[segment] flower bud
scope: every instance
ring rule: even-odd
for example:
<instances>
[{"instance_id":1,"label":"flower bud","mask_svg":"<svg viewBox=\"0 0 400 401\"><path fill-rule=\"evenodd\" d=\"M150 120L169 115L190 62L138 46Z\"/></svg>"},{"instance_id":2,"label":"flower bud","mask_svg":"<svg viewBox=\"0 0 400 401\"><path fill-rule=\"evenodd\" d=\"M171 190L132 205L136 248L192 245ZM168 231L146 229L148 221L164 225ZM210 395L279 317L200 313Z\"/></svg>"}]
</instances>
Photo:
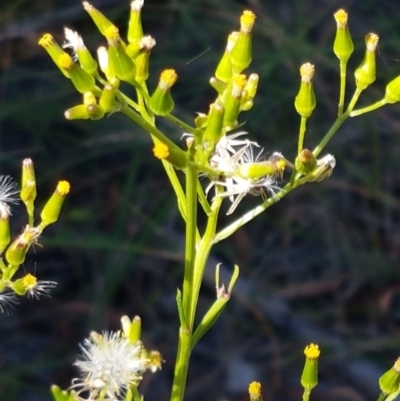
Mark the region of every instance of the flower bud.
<instances>
[{"instance_id":1,"label":"flower bud","mask_svg":"<svg viewBox=\"0 0 400 401\"><path fill-rule=\"evenodd\" d=\"M239 36L239 32L233 32L228 36L226 48L223 55L216 69L215 73L215 77L220 81L226 83L231 79L232 73L232 67L230 58L230 54Z\"/></svg>"},{"instance_id":2,"label":"flower bud","mask_svg":"<svg viewBox=\"0 0 400 401\"><path fill-rule=\"evenodd\" d=\"M248 389L250 401L262 401L261 388L261 383L254 381L250 383Z\"/></svg>"},{"instance_id":3,"label":"flower bud","mask_svg":"<svg viewBox=\"0 0 400 401\"><path fill-rule=\"evenodd\" d=\"M188 161L187 155L178 148L177 149L162 142L157 142L153 148L153 153L155 157L161 160L166 160L174 166L179 169L183 169L183 168L187 167Z\"/></svg>"},{"instance_id":4,"label":"flower bud","mask_svg":"<svg viewBox=\"0 0 400 401\"><path fill-rule=\"evenodd\" d=\"M398 358L391 369L384 373L379 379L379 385L380 389L384 395L388 395L399 391L400 387L400 358Z\"/></svg>"},{"instance_id":5,"label":"flower bud","mask_svg":"<svg viewBox=\"0 0 400 401\"><path fill-rule=\"evenodd\" d=\"M257 74L252 73L249 77L246 84L242 95L240 107L240 111L245 111L250 110L253 106L253 100L256 94L258 86L259 78L258 74Z\"/></svg>"},{"instance_id":6,"label":"flower bud","mask_svg":"<svg viewBox=\"0 0 400 401\"><path fill-rule=\"evenodd\" d=\"M99 101L99 105L103 110L106 113L111 112L115 107L115 89L112 85L108 83L104 87L101 95Z\"/></svg>"},{"instance_id":7,"label":"flower bud","mask_svg":"<svg viewBox=\"0 0 400 401\"><path fill-rule=\"evenodd\" d=\"M203 135L202 143L205 151L206 155L210 155L214 150L216 145L222 136L223 134L224 107L218 103L214 103L210 105L210 109L208 114L207 125Z\"/></svg>"},{"instance_id":8,"label":"flower bud","mask_svg":"<svg viewBox=\"0 0 400 401\"><path fill-rule=\"evenodd\" d=\"M87 108L87 106L83 104L80 104L69 109L64 112L64 117L68 120L78 120L83 119L85 120L90 118Z\"/></svg>"},{"instance_id":9,"label":"flower bud","mask_svg":"<svg viewBox=\"0 0 400 401\"><path fill-rule=\"evenodd\" d=\"M11 240L10 233L9 213L1 213L0 216L0 254L2 254L5 249L9 244Z\"/></svg>"},{"instance_id":10,"label":"flower bud","mask_svg":"<svg viewBox=\"0 0 400 401\"><path fill-rule=\"evenodd\" d=\"M362 62L359 67L355 71L355 76L357 89L361 91L365 89L375 81L376 77L376 57L375 53L377 46L379 38L376 34L370 33L365 36L366 49L364 58Z\"/></svg>"},{"instance_id":11,"label":"flower bud","mask_svg":"<svg viewBox=\"0 0 400 401\"><path fill-rule=\"evenodd\" d=\"M167 69L162 72L157 87L151 97L149 104L151 110L154 114L163 116L167 115L171 113L174 107L174 102L171 95L170 90L175 83L178 77L174 69Z\"/></svg>"},{"instance_id":12,"label":"flower bud","mask_svg":"<svg viewBox=\"0 0 400 401\"><path fill-rule=\"evenodd\" d=\"M209 81L210 85L216 90L219 95L223 95L227 87L226 83L225 83L214 77L211 77Z\"/></svg>"},{"instance_id":13,"label":"flower bud","mask_svg":"<svg viewBox=\"0 0 400 401\"><path fill-rule=\"evenodd\" d=\"M240 105L243 92L245 86L247 82L246 75L240 74L233 77L227 87L225 95L225 100L224 107L225 105L224 123L223 121L224 127L231 129L238 124L237 120L240 110Z\"/></svg>"},{"instance_id":14,"label":"flower bud","mask_svg":"<svg viewBox=\"0 0 400 401\"><path fill-rule=\"evenodd\" d=\"M83 93L94 90L95 86L95 81L94 77L85 71L78 65L74 62L70 55L66 54L61 55L59 59L59 64L62 69L68 73L71 80L78 92Z\"/></svg>"},{"instance_id":15,"label":"flower bud","mask_svg":"<svg viewBox=\"0 0 400 401\"><path fill-rule=\"evenodd\" d=\"M240 19L240 23L241 27L238 37L230 53L230 59L233 70L236 73L240 73L244 70L250 65L252 58L252 31L254 23L256 17L254 13L250 11L244 11Z\"/></svg>"},{"instance_id":16,"label":"flower bud","mask_svg":"<svg viewBox=\"0 0 400 401\"><path fill-rule=\"evenodd\" d=\"M109 60L107 47L101 46L97 49L97 55L99 63L100 69L106 76L108 81L110 81L116 77L116 73L114 68L113 65L110 65Z\"/></svg>"},{"instance_id":17,"label":"flower bud","mask_svg":"<svg viewBox=\"0 0 400 401\"><path fill-rule=\"evenodd\" d=\"M15 266L18 266L24 263L26 255L28 250L32 244L37 243L37 240L41 234L42 230L38 227L34 227L26 226L22 234L15 240L11 244L7 249L5 256L8 263Z\"/></svg>"},{"instance_id":18,"label":"flower bud","mask_svg":"<svg viewBox=\"0 0 400 401\"><path fill-rule=\"evenodd\" d=\"M311 151L307 149L303 149L298 155L295 160L295 167L298 172L304 175L307 175L314 171L317 166L317 161L315 157Z\"/></svg>"},{"instance_id":19,"label":"flower bud","mask_svg":"<svg viewBox=\"0 0 400 401\"><path fill-rule=\"evenodd\" d=\"M98 120L104 117L105 112L104 111L100 105L97 104L87 105L87 112L91 120Z\"/></svg>"},{"instance_id":20,"label":"flower bud","mask_svg":"<svg viewBox=\"0 0 400 401\"><path fill-rule=\"evenodd\" d=\"M318 345L311 344L305 347L304 353L306 358L305 363L301 377L301 384L306 391L311 391L318 383L318 359L320 355L320 351Z\"/></svg>"},{"instance_id":21,"label":"flower bud","mask_svg":"<svg viewBox=\"0 0 400 401\"><path fill-rule=\"evenodd\" d=\"M20 197L23 202L27 205L27 203L32 202L36 199L37 192L36 189L36 180L34 166L33 161L29 158L23 159L22 168L21 191Z\"/></svg>"},{"instance_id":22,"label":"flower bud","mask_svg":"<svg viewBox=\"0 0 400 401\"><path fill-rule=\"evenodd\" d=\"M21 296L25 295L28 292L29 288L32 288L36 286L37 282L37 278L34 276L28 273L23 277L14 281L12 285L12 288L15 293Z\"/></svg>"},{"instance_id":23,"label":"flower bud","mask_svg":"<svg viewBox=\"0 0 400 401\"><path fill-rule=\"evenodd\" d=\"M301 83L300 88L298 94L295 99L295 107L297 112L301 117L306 118L310 117L312 113L316 106L316 101L312 83L312 81L315 69L314 65L309 63L305 63L300 67Z\"/></svg>"},{"instance_id":24,"label":"flower bud","mask_svg":"<svg viewBox=\"0 0 400 401\"><path fill-rule=\"evenodd\" d=\"M81 36L76 32L68 28L64 28L64 32L66 43L63 47L71 47L74 51L78 59L79 63L83 70L92 75L96 75L98 66L96 61L93 57L90 52L86 47Z\"/></svg>"},{"instance_id":25,"label":"flower bud","mask_svg":"<svg viewBox=\"0 0 400 401\"><path fill-rule=\"evenodd\" d=\"M141 320L139 316L135 316L131 321L128 316L124 315L121 319L122 328L125 336L131 343L135 343L135 342L140 340L141 334Z\"/></svg>"},{"instance_id":26,"label":"flower bud","mask_svg":"<svg viewBox=\"0 0 400 401\"><path fill-rule=\"evenodd\" d=\"M45 49L52 59L53 61L63 74L65 77L70 78L70 73L61 67L59 61L61 56L68 55L58 44L54 39L52 35L46 32L40 39L38 43L41 46Z\"/></svg>"},{"instance_id":27,"label":"flower bud","mask_svg":"<svg viewBox=\"0 0 400 401\"><path fill-rule=\"evenodd\" d=\"M339 9L334 15L337 24L336 37L335 35L334 45L333 49L334 53L342 63L347 63L350 57L354 50L354 46L349 29L348 24L348 15L343 9Z\"/></svg>"},{"instance_id":28,"label":"flower bud","mask_svg":"<svg viewBox=\"0 0 400 401\"><path fill-rule=\"evenodd\" d=\"M106 34L106 30L110 28L111 27L115 27L115 25L103 15L100 11L95 8L89 3L85 1L85 2L82 3L85 10L90 16L96 25L101 34L105 36Z\"/></svg>"},{"instance_id":29,"label":"flower bud","mask_svg":"<svg viewBox=\"0 0 400 401\"><path fill-rule=\"evenodd\" d=\"M196 113L198 114L194 121L195 123L196 128L202 128L206 127L207 123L208 116L206 114L202 113Z\"/></svg>"},{"instance_id":30,"label":"flower bud","mask_svg":"<svg viewBox=\"0 0 400 401\"><path fill-rule=\"evenodd\" d=\"M129 43L132 43L136 41L140 41L143 36L143 30L141 18L141 10L144 4L144 0L133 0L131 3L131 8L129 21L128 28L127 38Z\"/></svg>"},{"instance_id":31,"label":"flower bud","mask_svg":"<svg viewBox=\"0 0 400 401\"><path fill-rule=\"evenodd\" d=\"M259 162L254 162L244 163L240 164L234 173L243 178L248 179L256 180L269 175L282 175L286 166L286 161L282 158L275 158L273 157L268 160Z\"/></svg>"},{"instance_id":32,"label":"flower bud","mask_svg":"<svg viewBox=\"0 0 400 401\"><path fill-rule=\"evenodd\" d=\"M140 39L141 49L135 58L136 72L135 78L137 82L141 83L147 80L149 76L149 61L151 50L155 45L156 41L150 36L146 36Z\"/></svg>"},{"instance_id":33,"label":"flower bud","mask_svg":"<svg viewBox=\"0 0 400 401\"><path fill-rule=\"evenodd\" d=\"M114 26L107 28L105 35L108 41L109 46L108 51L108 58L109 68L115 71L116 76L121 80L133 84L135 81L135 64L131 58L127 54L124 46L119 35L118 28Z\"/></svg>"},{"instance_id":34,"label":"flower bud","mask_svg":"<svg viewBox=\"0 0 400 401\"><path fill-rule=\"evenodd\" d=\"M395 103L400 101L400 76L398 76L388 83L386 87L384 100L388 103Z\"/></svg>"},{"instance_id":35,"label":"flower bud","mask_svg":"<svg viewBox=\"0 0 400 401\"><path fill-rule=\"evenodd\" d=\"M43 209L41 213L41 222L39 227L42 229L48 225L53 223L57 221L59 217L61 210L63 204L66 196L70 190L70 186L69 182L65 181L60 181L57 186L55 191L47 202Z\"/></svg>"}]
</instances>

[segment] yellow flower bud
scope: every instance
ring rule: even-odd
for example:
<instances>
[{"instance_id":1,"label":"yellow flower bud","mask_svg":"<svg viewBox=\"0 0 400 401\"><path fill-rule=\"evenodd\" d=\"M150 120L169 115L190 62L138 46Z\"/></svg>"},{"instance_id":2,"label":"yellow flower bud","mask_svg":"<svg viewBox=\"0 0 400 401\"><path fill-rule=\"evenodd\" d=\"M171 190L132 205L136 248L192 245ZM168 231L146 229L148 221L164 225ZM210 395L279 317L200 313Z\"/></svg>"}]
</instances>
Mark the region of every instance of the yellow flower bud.
<instances>
[{"instance_id":1,"label":"yellow flower bud","mask_svg":"<svg viewBox=\"0 0 400 401\"><path fill-rule=\"evenodd\" d=\"M308 63L304 63L300 68L301 81L300 88L298 94L295 99L295 107L298 114L302 117L306 118L310 117L312 113L316 106L316 102L315 95L313 89L312 81L314 74L315 69L314 65Z\"/></svg>"},{"instance_id":2,"label":"yellow flower bud","mask_svg":"<svg viewBox=\"0 0 400 401\"><path fill-rule=\"evenodd\" d=\"M141 18L141 10L144 4L144 0L133 0L131 3L131 8L129 21L128 28L127 38L129 43L132 43L136 41L140 41L143 36L143 30Z\"/></svg>"},{"instance_id":3,"label":"yellow flower bud","mask_svg":"<svg viewBox=\"0 0 400 401\"><path fill-rule=\"evenodd\" d=\"M339 9L334 15L337 24L336 37L335 35L334 45L333 49L335 54L341 62L346 63L349 59L354 50L354 45L350 33L348 25L348 15L343 9Z\"/></svg>"},{"instance_id":4,"label":"yellow flower bud","mask_svg":"<svg viewBox=\"0 0 400 401\"><path fill-rule=\"evenodd\" d=\"M215 73L215 77L220 81L226 83L231 79L232 73L232 67L230 59L230 54L239 36L239 32L233 32L228 36L226 48L223 55L216 69Z\"/></svg>"},{"instance_id":5,"label":"yellow flower bud","mask_svg":"<svg viewBox=\"0 0 400 401\"><path fill-rule=\"evenodd\" d=\"M244 11L240 19L240 23L241 27L238 37L230 53L230 59L233 70L236 73L240 73L244 70L250 65L252 58L252 31L256 16L253 12L249 11Z\"/></svg>"},{"instance_id":6,"label":"yellow flower bud","mask_svg":"<svg viewBox=\"0 0 400 401\"><path fill-rule=\"evenodd\" d=\"M108 41L109 46L108 51L108 59L109 67L114 71L116 75L120 80L125 81L132 84L135 82L135 77L136 69L135 64L125 51L125 47L119 35L118 27L112 26L106 30L105 35Z\"/></svg>"},{"instance_id":7,"label":"yellow flower bud","mask_svg":"<svg viewBox=\"0 0 400 401\"><path fill-rule=\"evenodd\" d=\"M355 74L356 84L358 90L364 90L375 81L376 77L376 55L375 53L377 46L379 38L376 34L370 33L365 36L366 49L364 58L362 62L359 67L355 70Z\"/></svg>"},{"instance_id":8,"label":"yellow flower bud","mask_svg":"<svg viewBox=\"0 0 400 401\"><path fill-rule=\"evenodd\" d=\"M400 358L398 358L391 369L384 373L379 379L379 385L380 389L384 395L388 395L396 392L400 390Z\"/></svg>"},{"instance_id":9,"label":"yellow flower bud","mask_svg":"<svg viewBox=\"0 0 400 401\"><path fill-rule=\"evenodd\" d=\"M57 221L59 217L61 210L63 204L66 196L70 190L70 186L69 182L65 181L60 181L57 186L56 189L44 207L40 215L42 220L39 227L42 229L48 225L53 223Z\"/></svg>"},{"instance_id":10,"label":"yellow flower bud","mask_svg":"<svg viewBox=\"0 0 400 401\"><path fill-rule=\"evenodd\" d=\"M17 266L21 265L25 260L27 252L31 245L36 243L42 231L39 227L34 227L26 226L23 232L17 239L13 241L7 249L5 257L8 263L12 265Z\"/></svg>"},{"instance_id":11,"label":"yellow flower bud","mask_svg":"<svg viewBox=\"0 0 400 401\"><path fill-rule=\"evenodd\" d=\"M174 69L167 69L162 72L156 89L152 95L149 104L151 110L154 114L163 116L167 115L171 113L174 107L174 102L170 92L171 87L174 85L178 77Z\"/></svg>"},{"instance_id":12,"label":"yellow flower bud","mask_svg":"<svg viewBox=\"0 0 400 401\"><path fill-rule=\"evenodd\" d=\"M155 45L156 41L150 36L146 36L140 39L141 49L135 58L136 72L135 78L137 82L141 83L147 80L149 76L149 61L151 50Z\"/></svg>"},{"instance_id":13,"label":"yellow flower bud","mask_svg":"<svg viewBox=\"0 0 400 401\"><path fill-rule=\"evenodd\" d=\"M384 100L388 103L395 103L400 101L400 76L398 76L388 83L386 87Z\"/></svg>"},{"instance_id":14,"label":"yellow flower bud","mask_svg":"<svg viewBox=\"0 0 400 401\"><path fill-rule=\"evenodd\" d=\"M261 389L261 383L254 381L250 383L248 389L250 401L260 401L262 400Z\"/></svg>"},{"instance_id":15,"label":"yellow flower bud","mask_svg":"<svg viewBox=\"0 0 400 401\"><path fill-rule=\"evenodd\" d=\"M318 383L318 359L320 355L320 351L318 345L314 344L311 344L305 347L304 353L306 358L305 363L301 377L301 384L306 391L311 391Z\"/></svg>"},{"instance_id":16,"label":"yellow flower bud","mask_svg":"<svg viewBox=\"0 0 400 401\"><path fill-rule=\"evenodd\" d=\"M66 55L69 56L58 44L54 39L52 35L46 32L39 40L38 44L45 49L52 59L53 61L63 74L65 77L70 78L69 72L63 68L61 66L59 61L61 57Z\"/></svg>"},{"instance_id":17,"label":"yellow flower bud","mask_svg":"<svg viewBox=\"0 0 400 401\"><path fill-rule=\"evenodd\" d=\"M87 3L86 1L82 3L85 10L90 16L96 25L101 34L105 36L106 30L111 27L115 26L112 22L105 17L101 12L94 7L88 2Z\"/></svg>"},{"instance_id":18,"label":"yellow flower bud","mask_svg":"<svg viewBox=\"0 0 400 401\"><path fill-rule=\"evenodd\" d=\"M238 124L237 119L240 111L240 107L243 91L247 82L245 74L234 75L229 83L224 96L225 104L224 102L225 109L224 120L223 125L229 130L233 128Z\"/></svg>"},{"instance_id":19,"label":"yellow flower bud","mask_svg":"<svg viewBox=\"0 0 400 401\"><path fill-rule=\"evenodd\" d=\"M87 119L91 118L90 117L87 110L87 106L83 104L80 104L69 109L64 112L64 117L68 120Z\"/></svg>"}]
</instances>

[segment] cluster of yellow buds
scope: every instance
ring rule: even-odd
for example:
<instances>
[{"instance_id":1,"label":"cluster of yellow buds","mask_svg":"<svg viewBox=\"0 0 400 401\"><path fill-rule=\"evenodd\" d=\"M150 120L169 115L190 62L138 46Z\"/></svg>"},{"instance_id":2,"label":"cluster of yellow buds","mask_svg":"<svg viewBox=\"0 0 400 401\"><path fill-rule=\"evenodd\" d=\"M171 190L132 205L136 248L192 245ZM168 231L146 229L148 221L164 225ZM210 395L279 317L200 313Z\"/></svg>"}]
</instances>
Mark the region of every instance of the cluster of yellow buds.
<instances>
[{"instance_id":1,"label":"cluster of yellow buds","mask_svg":"<svg viewBox=\"0 0 400 401\"><path fill-rule=\"evenodd\" d=\"M70 188L68 181L60 181L52 195L43 208L40 215L41 220L38 225L34 226L34 204L37 193L34 166L31 159L24 159L22 165L21 189L18 191L17 184L8 176L1 176L0 181L0 251L1 255L0 262L0 311L4 312L17 301L16 295L22 296L26 295L37 298L42 295L49 295L49 291L55 286L56 282L39 280L30 273L16 279L16 274L21 266L25 261L27 253L30 247L36 245L45 227L57 221L59 217L64 200ZM10 226L11 204L18 202L17 193L26 207L28 218L28 222L23 231L15 240L11 241Z\"/></svg>"}]
</instances>

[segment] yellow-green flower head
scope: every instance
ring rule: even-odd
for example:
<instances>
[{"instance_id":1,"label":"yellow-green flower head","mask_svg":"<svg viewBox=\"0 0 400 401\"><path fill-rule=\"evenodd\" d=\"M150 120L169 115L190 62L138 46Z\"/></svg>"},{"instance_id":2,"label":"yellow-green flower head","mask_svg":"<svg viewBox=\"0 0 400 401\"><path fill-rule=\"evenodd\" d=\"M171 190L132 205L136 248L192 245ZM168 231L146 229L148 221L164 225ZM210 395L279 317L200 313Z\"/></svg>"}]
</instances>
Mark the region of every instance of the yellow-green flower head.
<instances>
[{"instance_id":1,"label":"yellow-green flower head","mask_svg":"<svg viewBox=\"0 0 400 401\"><path fill-rule=\"evenodd\" d=\"M135 64L125 51L125 46L122 41L119 35L119 31L116 26L112 25L105 30L105 36L107 39L109 45L108 50L108 62L110 66L115 72L116 75L120 80L132 83L135 81Z\"/></svg>"},{"instance_id":2,"label":"yellow-green flower head","mask_svg":"<svg viewBox=\"0 0 400 401\"><path fill-rule=\"evenodd\" d=\"M301 81L300 88L295 100L295 107L297 112L301 117L306 118L310 117L312 113L316 106L316 102L315 95L313 89L312 80L314 75L315 69L314 65L309 63L305 63L300 67L300 71Z\"/></svg>"},{"instance_id":3,"label":"yellow-green flower head","mask_svg":"<svg viewBox=\"0 0 400 401\"><path fill-rule=\"evenodd\" d=\"M66 42L63 46L63 48L72 48L77 57L82 68L84 70L91 75L95 75L97 71L97 63L89 51L86 47L81 36L77 32L65 27L64 32Z\"/></svg>"},{"instance_id":4,"label":"yellow-green flower head","mask_svg":"<svg viewBox=\"0 0 400 401\"><path fill-rule=\"evenodd\" d=\"M166 69L161 73L159 81L156 89L152 95L149 104L151 110L154 114L163 116L167 115L172 112L174 106L174 102L171 95L170 90L177 80L178 77L174 69Z\"/></svg>"},{"instance_id":5,"label":"yellow-green flower head","mask_svg":"<svg viewBox=\"0 0 400 401\"><path fill-rule=\"evenodd\" d=\"M21 235L15 240L11 244L7 249L6 254L6 259L10 265L19 266L25 261L26 254L29 248L32 244L36 244L38 239L43 231L38 227L32 227L27 225Z\"/></svg>"},{"instance_id":6,"label":"yellow-green flower head","mask_svg":"<svg viewBox=\"0 0 400 401\"><path fill-rule=\"evenodd\" d=\"M295 163L295 167L298 172L304 175L307 175L314 171L317 166L317 161L311 150L305 149L303 149L298 155L296 158Z\"/></svg>"},{"instance_id":7,"label":"yellow-green flower head","mask_svg":"<svg viewBox=\"0 0 400 401\"><path fill-rule=\"evenodd\" d=\"M390 369L381 376L379 380L379 385L380 389L384 395L388 395L399 391L400 387L400 358L398 358L391 369Z\"/></svg>"},{"instance_id":8,"label":"yellow-green flower head","mask_svg":"<svg viewBox=\"0 0 400 401\"><path fill-rule=\"evenodd\" d=\"M23 159L22 168L21 193L20 194L21 199L28 207L33 212L33 203L36 198L37 194L36 187L36 180L33 161L29 158Z\"/></svg>"},{"instance_id":9,"label":"yellow-green flower head","mask_svg":"<svg viewBox=\"0 0 400 401\"><path fill-rule=\"evenodd\" d=\"M68 120L85 120L90 118L87 108L89 107L83 104L80 104L69 109L64 112L64 117Z\"/></svg>"},{"instance_id":10,"label":"yellow-green flower head","mask_svg":"<svg viewBox=\"0 0 400 401\"><path fill-rule=\"evenodd\" d=\"M388 103L395 103L400 101L400 76L398 76L388 83L386 87L384 100Z\"/></svg>"},{"instance_id":11,"label":"yellow-green flower head","mask_svg":"<svg viewBox=\"0 0 400 401\"><path fill-rule=\"evenodd\" d=\"M337 28L336 33L334 44L334 54L338 57L340 61L346 63L350 57L354 50L354 45L350 33L348 25L348 15L343 9L339 9L334 15L337 24Z\"/></svg>"},{"instance_id":12,"label":"yellow-green flower head","mask_svg":"<svg viewBox=\"0 0 400 401\"><path fill-rule=\"evenodd\" d=\"M40 296L45 296L50 297L50 291L56 287L57 283L52 281L48 281L38 280L34 275L28 274L21 278L17 280L13 283L12 288L18 295L26 295L31 298L39 299Z\"/></svg>"},{"instance_id":13,"label":"yellow-green flower head","mask_svg":"<svg viewBox=\"0 0 400 401\"><path fill-rule=\"evenodd\" d=\"M115 25L109 20L99 11L95 8L88 2L87 3L86 1L82 3L85 10L90 16L96 25L99 30L101 34L105 36L106 30L110 27Z\"/></svg>"},{"instance_id":14,"label":"yellow-green flower head","mask_svg":"<svg viewBox=\"0 0 400 401\"><path fill-rule=\"evenodd\" d=\"M72 82L75 87L80 93L84 93L89 91L93 91L95 87L95 80L93 76L88 73L75 63L70 55L64 52L59 58L59 62L60 68L67 72Z\"/></svg>"},{"instance_id":15,"label":"yellow-green flower head","mask_svg":"<svg viewBox=\"0 0 400 401\"><path fill-rule=\"evenodd\" d=\"M223 106L218 103L214 103L210 105L210 109L208 114L207 125L206 129L205 129L202 142L205 147L210 155L214 149L217 143L223 135L223 126L224 114L225 110Z\"/></svg>"},{"instance_id":16,"label":"yellow-green flower head","mask_svg":"<svg viewBox=\"0 0 400 401\"><path fill-rule=\"evenodd\" d=\"M39 40L38 44L45 49L52 59L53 61L63 74L65 77L70 78L70 73L60 66L60 57L65 55L69 56L54 39L52 35L46 32Z\"/></svg>"},{"instance_id":17,"label":"yellow-green flower head","mask_svg":"<svg viewBox=\"0 0 400 401\"><path fill-rule=\"evenodd\" d=\"M161 142L158 143L153 146L153 153L155 157L161 160L166 159L170 156L169 147L165 144Z\"/></svg>"},{"instance_id":18,"label":"yellow-green flower head","mask_svg":"<svg viewBox=\"0 0 400 401\"><path fill-rule=\"evenodd\" d=\"M254 381L250 383L248 389L250 400L251 401L257 401L261 400L261 391L262 387L260 382L258 382Z\"/></svg>"},{"instance_id":19,"label":"yellow-green flower head","mask_svg":"<svg viewBox=\"0 0 400 401\"><path fill-rule=\"evenodd\" d=\"M376 34L370 33L365 36L366 49L364 59L360 65L355 71L356 87L357 85L358 90L364 90L375 81L376 77L376 56L375 54L379 38Z\"/></svg>"},{"instance_id":20,"label":"yellow-green flower head","mask_svg":"<svg viewBox=\"0 0 400 401\"><path fill-rule=\"evenodd\" d=\"M135 316L131 321L128 316L124 315L123 317L122 315L121 322L122 328L124 335L131 343L135 343L140 340L141 334L141 320L139 316Z\"/></svg>"},{"instance_id":21,"label":"yellow-green flower head","mask_svg":"<svg viewBox=\"0 0 400 401\"><path fill-rule=\"evenodd\" d=\"M247 34L250 34L253 28L256 17L254 13L252 11L246 10L242 13L242 14L240 18L240 32Z\"/></svg>"},{"instance_id":22,"label":"yellow-green flower head","mask_svg":"<svg viewBox=\"0 0 400 401\"><path fill-rule=\"evenodd\" d=\"M147 353L147 355L148 361L149 359L148 365L148 369L153 373L154 373L162 368L162 364L164 361L160 352L155 350L153 350Z\"/></svg>"},{"instance_id":23,"label":"yellow-green flower head","mask_svg":"<svg viewBox=\"0 0 400 401\"><path fill-rule=\"evenodd\" d=\"M236 43L239 36L239 32L231 32L228 37L225 51L216 69L215 73L215 77L219 80L224 83L228 83L232 75L232 67L230 59L230 54L233 48Z\"/></svg>"},{"instance_id":24,"label":"yellow-green flower head","mask_svg":"<svg viewBox=\"0 0 400 401\"><path fill-rule=\"evenodd\" d=\"M129 22L128 27L128 31L127 38L129 43L134 43L132 42L139 41L143 36L143 29L141 19L141 10L144 4L144 0L135 0L131 2L130 7L131 9Z\"/></svg>"},{"instance_id":25,"label":"yellow-green flower head","mask_svg":"<svg viewBox=\"0 0 400 401\"><path fill-rule=\"evenodd\" d=\"M230 54L230 58L233 69L235 73L240 73L250 65L252 58L252 31L256 16L253 12L247 10L243 12L243 13L240 19L240 30L239 35L233 48Z\"/></svg>"},{"instance_id":26,"label":"yellow-green flower head","mask_svg":"<svg viewBox=\"0 0 400 401\"><path fill-rule=\"evenodd\" d=\"M306 359L301 378L301 383L303 387L306 391L311 391L318 383L318 359L320 355L320 351L318 345L312 343L305 347L304 353Z\"/></svg>"},{"instance_id":27,"label":"yellow-green flower head","mask_svg":"<svg viewBox=\"0 0 400 401\"><path fill-rule=\"evenodd\" d=\"M149 76L149 61L151 50L156 44L155 39L150 36L144 36L139 41L141 49L135 58L136 72L135 78L137 82L141 83L147 80Z\"/></svg>"},{"instance_id":28,"label":"yellow-green flower head","mask_svg":"<svg viewBox=\"0 0 400 401\"><path fill-rule=\"evenodd\" d=\"M247 82L247 77L243 74L239 74L234 76L233 76L227 88L225 95L225 105L224 123L223 121L224 127L231 129L237 125L237 120L240 110L241 98L245 87Z\"/></svg>"},{"instance_id":29,"label":"yellow-green flower head","mask_svg":"<svg viewBox=\"0 0 400 401\"><path fill-rule=\"evenodd\" d=\"M70 190L70 185L68 181L59 181L55 191L54 192L44 207L40 215L42 220L40 227L43 228L50 224L55 222L58 220L61 210L63 204L66 197Z\"/></svg>"}]
</instances>

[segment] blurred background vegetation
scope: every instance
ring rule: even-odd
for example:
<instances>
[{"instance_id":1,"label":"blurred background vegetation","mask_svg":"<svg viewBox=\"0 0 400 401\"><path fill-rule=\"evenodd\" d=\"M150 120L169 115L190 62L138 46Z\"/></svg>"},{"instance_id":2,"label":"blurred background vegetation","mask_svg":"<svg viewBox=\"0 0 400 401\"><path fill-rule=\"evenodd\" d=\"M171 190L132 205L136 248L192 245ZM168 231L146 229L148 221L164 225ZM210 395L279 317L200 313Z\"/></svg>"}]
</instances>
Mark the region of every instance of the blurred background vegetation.
<instances>
[{"instance_id":1,"label":"blurred background vegetation","mask_svg":"<svg viewBox=\"0 0 400 401\"><path fill-rule=\"evenodd\" d=\"M174 298L182 275L183 227L176 209L175 200L160 164L152 158L150 137L118 113L99 121L65 122L63 111L79 102L81 98L36 43L44 32L51 32L62 43L64 25L79 31L93 52L103 41L78 1L6 1L0 4L0 106L1 173L19 177L22 158L31 157L35 162L39 192L37 204L38 211L60 179L68 179L73 186L59 222L47 229L39 247L30 253L24 268L42 279L59 282L52 299L25 300L9 315L0 315L0 399L4 401L49 401L48 387L54 382L66 389L77 372L72 367L80 343L91 330L118 329L121 314L142 316L145 345L160 350L166 361L162 372L145 378L142 388L147 400L167 400L175 354L178 321ZM378 397L377 377L392 365L400 351L400 273L399 269L400 219L400 105L394 105L345 123L326 150L336 156L337 166L332 177L322 183L303 186L215 249L199 306L204 311L214 296L212 264L222 261L228 270L236 262L241 267L241 280L222 317L192 355L187 400L245 400L248 382L258 379L263 385L265 400L299 400L301 396L299 381L305 344L316 341L322 348L320 384L313 394L314 399L369 400ZM354 89L352 73L363 57L365 33L374 32L380 36L377 82L362 95L359 105L366 105L381 97L386 83L400 73L400 23L400 2L389 0L306 0L276 1L146 0L143 15L145 30L159 41L152 54L152 89L162 68L174 67L180 78L173 92L176 104L175 114L190 123L197 112L206 112L215 95L207 83L224 48L227 33L238 28L238 18L245 8L257 13L254 41L254 60L250 70L260 75L259 93L253 109L242 116L247 131L269 152L280 151L290 159L295 157L299 119L292 104L299 85L299 65L308 61L316 65L315 88L318 106L308 124L307 147L315 147L337 115L338 64L331 48L336 26L331 14L343 6L350 13L350 25L356 49L350 62L349 89ZM92 4L99 8L125 32L130 4L121 0L96 0ZM22 207L13 214L13 232L17 236L26 220ZM161 121L160 126L178 143L183 132ZM250 197L241 203L238 214L261 201ZM221 228L229 221L223 215Z\"/></svg>"}]
</instances>

